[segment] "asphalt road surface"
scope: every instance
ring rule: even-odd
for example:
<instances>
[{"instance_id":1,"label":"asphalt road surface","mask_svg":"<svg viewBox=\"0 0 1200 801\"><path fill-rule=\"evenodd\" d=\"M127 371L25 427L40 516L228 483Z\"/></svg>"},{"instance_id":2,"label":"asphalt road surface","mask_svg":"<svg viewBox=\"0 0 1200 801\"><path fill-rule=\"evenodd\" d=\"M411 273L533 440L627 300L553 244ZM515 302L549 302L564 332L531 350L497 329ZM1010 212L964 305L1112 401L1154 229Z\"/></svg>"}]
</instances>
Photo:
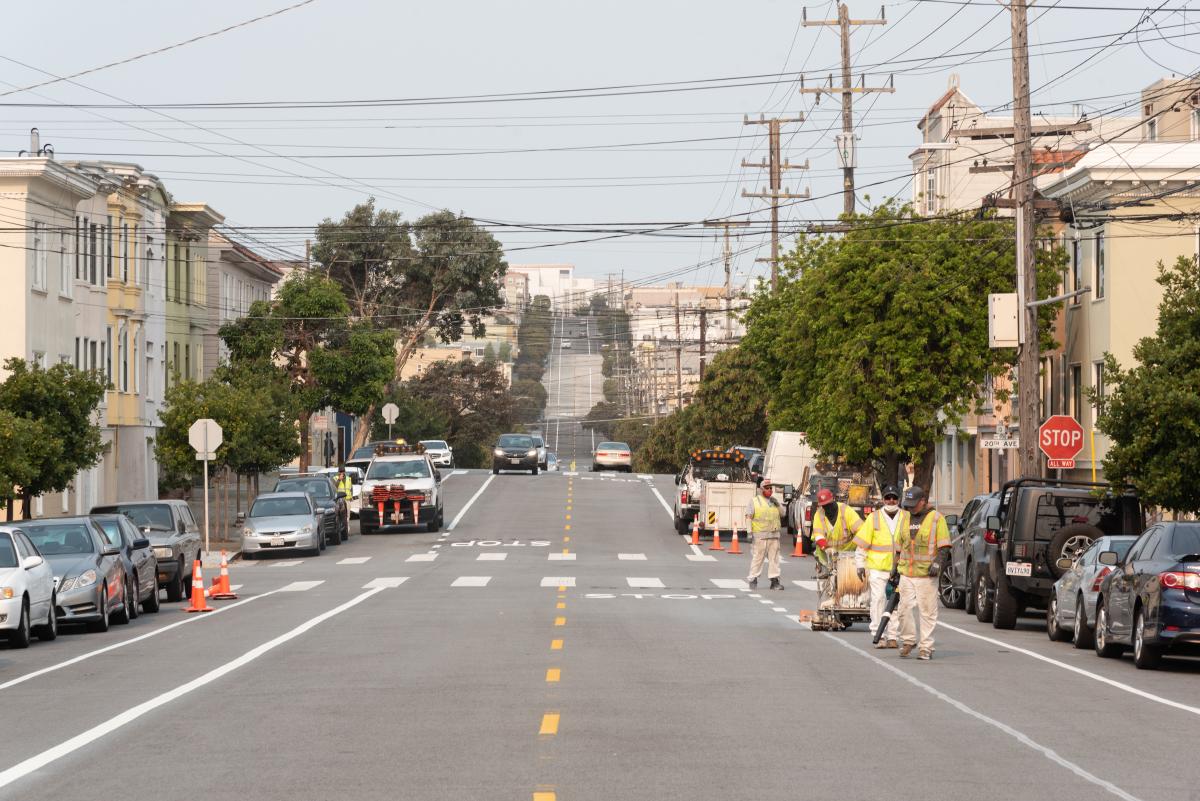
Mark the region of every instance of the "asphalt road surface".
<instances>
[{"instance_id":1,"label":"asphalt road surface","mask_svg":"<svg viewBox=\"0 0 1200 801\"><path fill-rule=\"evenodd\" d=\"M597 326L590 317L554 317L552 332L551 351L543 381L548 396L543 429L545 439L551 451L556 453L564 470L589 470L596 440L592 431L583 429L579 422L603 396L601 341ZM570 348L564 348L563 343L570 343Z\"/></svg>"},{"instance_id":2,"label":"asphalt road surface","mask_svg":"<svg viewBox=\"0 0 1200 801\"><path fill-rule=\"evenodd\" d=\"M455 471L446 480L448 532L359 536L318 558L276 558L232 566L240 600L215 602L218 613L186 615L177 603L104 634L70 633L22 651L0 649L0 698L6 743L0 760L0 799L142 798L256 801L260 799L543 799L916 798L989 799L1015 793L1025 801L1103 798L1197 799L1189 755L1200 712L1200 667L1182 660L1154 673L1049 642L1033 618L1014 632L996 632L959 612L944 612L934 662L921 663L870 650L866 630L816 634L798 623L797 611L814 606L810 560L789 559L784 566L785 592L748 591L741 582L749 558L692 547L673 532L663 501L674 488L669 477L545 474L534 476Z\"/></svg>"}]
</instances>

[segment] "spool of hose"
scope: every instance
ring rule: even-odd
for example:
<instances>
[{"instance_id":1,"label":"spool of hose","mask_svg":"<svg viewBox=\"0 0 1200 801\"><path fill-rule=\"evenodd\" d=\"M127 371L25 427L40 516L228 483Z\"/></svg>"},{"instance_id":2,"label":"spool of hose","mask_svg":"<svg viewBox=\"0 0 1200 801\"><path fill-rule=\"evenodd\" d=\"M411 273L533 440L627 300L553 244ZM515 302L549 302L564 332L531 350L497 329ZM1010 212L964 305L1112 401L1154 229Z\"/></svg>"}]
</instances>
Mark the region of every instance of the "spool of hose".
<instances>
[{"instance_id":1,"label":"spool of hose","mask_svg":"<svg viewBox=\"0 0 1200 801\"><path fill-rule=\"evenodd\" d=\"M857 596L866 590L866 583L858 578L854 559L851 554L850 558L839 558L836 565L837 575L837 592L839 596Z\"/></svg>"}]
</instances>

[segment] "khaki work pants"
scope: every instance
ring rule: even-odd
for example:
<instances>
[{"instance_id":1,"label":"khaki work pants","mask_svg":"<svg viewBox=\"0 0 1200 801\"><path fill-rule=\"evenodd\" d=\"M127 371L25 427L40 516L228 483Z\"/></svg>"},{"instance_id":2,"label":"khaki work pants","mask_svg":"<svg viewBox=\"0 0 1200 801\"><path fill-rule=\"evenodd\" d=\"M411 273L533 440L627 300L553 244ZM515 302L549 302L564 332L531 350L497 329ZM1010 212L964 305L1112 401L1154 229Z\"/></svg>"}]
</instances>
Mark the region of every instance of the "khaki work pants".
<instances>
[{"instance_id":1,"label":"khaki work pants","mask_svg":"<svg viewBox=\"0 0 1200 801\"><path fill-rule=\"evenodd\" d=\"M871 569L868 574L870 593L870 631L873 636L878 630L883 615L887 600L886 589L891 572ZM884 636L881 641L899 640L899 606L896 613L891 616Z\"/></svg>"},{"instance_id":2,"label":"khaki work pants","mask_svg":"<svg viewBox=\"0 0 1200 801\"><path fill-rule=\"evenodd\" d=\"M900 599L897 611L900 618L900 639L903 644L917 645L920 651L933 651L934 644L933 633L937 620L937 592L936 579L925 577L913 577L901 576L899 585ZM918 616L920 640L918 644L917 631Z\"/></svg>"},{"instance_id":3,"label":"khaki work pants","mask_svg":"<svg viewBox=\"0 0 1200 801\"><path fill-rule=\"evenodd\" d=\"M751 564L748 579L757 579L762 572L764 557L767 562L767 574L769 579L779 578L781 574L780 565L780 540L778 536L766 538L760 535L753 537L751 553Z\"/></svg>"}]
</instances>

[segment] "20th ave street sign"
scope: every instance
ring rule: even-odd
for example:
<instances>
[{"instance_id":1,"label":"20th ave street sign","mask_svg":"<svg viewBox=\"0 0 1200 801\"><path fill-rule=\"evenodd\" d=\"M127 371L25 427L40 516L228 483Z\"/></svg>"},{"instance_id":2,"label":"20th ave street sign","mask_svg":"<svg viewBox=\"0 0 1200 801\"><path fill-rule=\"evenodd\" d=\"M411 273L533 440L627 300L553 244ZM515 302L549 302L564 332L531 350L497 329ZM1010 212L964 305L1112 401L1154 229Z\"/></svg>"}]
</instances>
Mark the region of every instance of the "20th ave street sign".
<instances>
[{"instance_id":1,"label":"20th ave street sign","mask_svg":"<svg viewBox=\"0 0 1200 801\"><path fill-rule=\"evenodd\" d=\"M1042 453L1046 455L1048 467L1052 469L1071 469L1075 467L1075 458L1082 449L1084 433L1082 427L1074 418L1064 415L1054 415L1047 419L1039 428L1038 442Z\"/></svg>"}]
</instances>

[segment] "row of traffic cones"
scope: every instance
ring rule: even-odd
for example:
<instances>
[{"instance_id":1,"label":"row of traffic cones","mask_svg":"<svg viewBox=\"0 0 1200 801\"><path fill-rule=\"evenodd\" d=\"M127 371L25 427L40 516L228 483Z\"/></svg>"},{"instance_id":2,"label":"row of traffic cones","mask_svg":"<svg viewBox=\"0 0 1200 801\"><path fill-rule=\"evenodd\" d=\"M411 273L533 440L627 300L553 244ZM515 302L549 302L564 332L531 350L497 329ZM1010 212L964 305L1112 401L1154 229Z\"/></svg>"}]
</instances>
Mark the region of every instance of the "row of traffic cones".
<instances>
[{"instance_id":1,"label":"row of traffic cones","mask_svg":"<svg viewBox=\"0 0 1200 801\"><path fill-rule=\"evenodd\" d=\"M732 555L738 555L742 553L739 540L738 530L735 526L732 531L731 544L727 552ZM699 546L700 542L700 532L698 518L693 518L691 545ZM795 540L795 546L791 556L796 559L805 557L802 538L798 535ZM718 530L714 530L712 543L708 550L713 551L725 551L726 549L722 547Z\"/></svg>"},{"instance_id":2,"label":"row of traffic cones","mask_svg":"<svg viewBox=\"0 0 1200 801\"><path fill-rule=\"evenodd\" d=\"M232 591L228 569L228 565L226 552L222 549L221 554L220 574L206 593L203 581L201 559L195 559L193 567L192 588L190 605L183 610L188 613L209 612L214 610L207 603L207 598L218 600L236 599L238 596Z\"/></svg>"}]
</instances>

